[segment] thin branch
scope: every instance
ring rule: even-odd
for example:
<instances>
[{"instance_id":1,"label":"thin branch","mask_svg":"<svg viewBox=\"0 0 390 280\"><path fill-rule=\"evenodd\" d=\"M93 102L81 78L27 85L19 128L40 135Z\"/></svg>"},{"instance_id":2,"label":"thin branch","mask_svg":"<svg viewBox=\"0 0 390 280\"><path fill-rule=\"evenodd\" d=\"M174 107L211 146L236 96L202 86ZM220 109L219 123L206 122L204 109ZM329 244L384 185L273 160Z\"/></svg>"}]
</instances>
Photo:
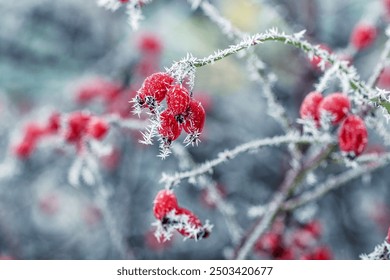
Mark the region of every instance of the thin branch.
<instances>
[{"instance_id":1,"label":"thin branch","mask_svg":"<svg viewBox=\"0 0 390 280\"><path fill-rule=\"evenodd\" d=\"M288 200L283 206L283 211L290 211L295 209L306 204L317 200L322 197L329 192L342 186L348 182L352 180L360 177L368 173L372 172L385 166L390 164L390 153L381 157L375 161L368 164L362 165L356 168L353 168L342 173L336 176L333 176L329 178L323 183L318 186L313 190L305 193L296 198Z\"/></svg>"},{"instance_id":2,"label":"thin branch","mask_svg":"<svg viewBox=\"0 0 390 280\"><path fill-rule=\"evenodd\" d=\"M374 70L367 83L367 87L373 88L376 84L381 74L389 61L390 51L390 39L389 37L385 44L384 48L380 56L379 61ZM387 32L385 33L389 33L390 29L390 27L389 26Z\"/></svg>"},{"instance_id":3,"label":"thin branch","mask_svg":"<svg viewBox=\"0 0 390 280\"><path fill-rule=\"evenodd\" d=\"M177 185L181 180L194 178L197 176L207 173L211 173L215 167L234 158L240 154L252 151L256 151L260 148L268 146L278 146L283 144L292 143L330 143L331 139L326 135L320 138L317 138L310 136L303 135L305 136L290 134L285 135L251 141L238 146L231 150L227 150L218 154L217 158L206 162L200 165L195 169L183 172L178 172L173 175L169 175L165 173L162 174L161 183L165 183L167 188Z\"/></svg>"}]
</instances>

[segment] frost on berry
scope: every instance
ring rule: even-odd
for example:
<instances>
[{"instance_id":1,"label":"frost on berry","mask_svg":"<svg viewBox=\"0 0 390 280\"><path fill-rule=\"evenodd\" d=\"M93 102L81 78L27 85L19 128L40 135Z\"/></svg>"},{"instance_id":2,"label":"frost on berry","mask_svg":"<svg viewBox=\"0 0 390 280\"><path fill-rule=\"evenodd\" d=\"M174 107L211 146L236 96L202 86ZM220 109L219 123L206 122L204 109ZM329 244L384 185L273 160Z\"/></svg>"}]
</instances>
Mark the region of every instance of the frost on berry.
<instances>
[{"instance_id":1,"label":"frost on berry","mask_svg":"<svg viewBox=\"0 0 390 280\"><path fill-rule=\"evenodd\" d=\"M360 117L353 115L349 115L344 121L341 125L339 129L338 139L339 143L340 150L352 157L358 156L362 153L366 146L368 141L368 135L365 123Z\"/></svg>"},{"instance_id":2,"label":"frost on berry","mask_svg":"<svg viewBox=\"0 0 390 280\"><path fill-rule=\"evenodd\" d=\"M188 91L184 86L180 84L177 84L170 87L168 92L167 93L167 105L169 110L176 116L185 113L189 105L190 101L190 95Z\"/></svg>"},{"instance_id":3,"label":"frost on berry","mask_svg":"<svg viewBox=\"0 0 390 280\"><path fill-rule=\"evenodd\" d=\"M350 39L353 46L358 50L364 49L365 48L369 46L373 43L377 36L377 32L376 27L369 24L361 23L357 25L356 25L352 32L351 37Z\"/></svg>"},{"instance_id":4,"label":"frost on berry","mask_svg":"<svg viewBox=\"0 0 390 280\"><path fill-rule=\"evenodd\" d=\"M109 126L107 122L104 119L96 117L93 117L89 122L87 128L87 133L92 137L98 140L100 140L105 137L108 132L109 128Z\"/></svg>"},{"instance_id":5,"label":"frost on berry","mask_svg":"<svg viewBox=\"0 0 390 280\"><path fill-rule=\"evenodd\" d=\"M163 101L171 84L174 82L174 78L168 74L163 72L158 72L160 73L155 73L145 79L142 86L139 90L135 102L136 109L144 107L148 107L153 110L157 105Z\"/></svg>"},{"instance_id":6,"label":"frost on berry","mask_svg":"<svg viewBox=\"0 0 390 280\"><path fill-rule=\"evenodd\" d=\"M158 131L163 140L164 144L168 146L170 145L172 141L176 140L180 135L181 131L181 127L174 115L170 110L165 110L165 111L161 113L160 118L161 122Z\"/></svg>"},{"instance_id":7,"label":"frost on berry","mask_svg":"<svg viewBox=\"0 0 390 280\"><path fill-rule=\"evenodd\" d=\"M332 120L332 124L336 125L337 124L341 122L346 116L350 108L350 102L348 96L342 93L333 93L323 98L319 105L319 113L322 118L323 113L330 116Z\"/></svg>"},{"instance_id":8,"label":"frost on berry","mask_svg":"<svg viewBox=\"0 0 390 280\"><path fill-rule=\"evenodd\" d=\"M205 111L201 103L193 99L191 99L187 110L184 116L184 121L182 125L184 130L189 134L185 142L190 143L195 143L199 140L199 136L203 129L205 121L206 116Z\"/></svg>"},{"instance_id":9,"label":"frost on berry","mask_svg":"<svg viewBox=\"0 0 390 280\"><path fill-rule=\"evenodd\" d=\"M303 119L307 119L309 118L313 120L318 124L319 123L319 119L320 117L318 107L323 98L322 94L319 92L313 91L315 92L310 92L304 99L302 102L300 109L300 117Z\"/></svg>"},{"instance_id":10,"label":"frost on berry","mask_svg":"<svg viewBox=\"0 0 390 280\"><path fill-rule=\"evenodd\" d=\"M155 217L159 220L163 221L164 219L168 214L170 212L177 209L178 207L177 199L173 191L169 190L161 190L157 195L154 201L153 212Z\"/></svg>"},{"instance_id":11,"label":"frost on berry","mask_svg":"<svg viewBox=\"0 0 390 280\"><path fill-rule=\"evenodd\" d=\"M198 240L203 238L207 238L211 232L212 226L206 221L206 225L203 225L198 217L188 209L179 207L176 197L172 190L162 190L157 195L154 201L153 211L154 215L158 221L155 224L157 228L155 235L159 241L161 238L165 241L170 239L174 231L176 231L187 238Z\"/></svg>"}]
</instances>

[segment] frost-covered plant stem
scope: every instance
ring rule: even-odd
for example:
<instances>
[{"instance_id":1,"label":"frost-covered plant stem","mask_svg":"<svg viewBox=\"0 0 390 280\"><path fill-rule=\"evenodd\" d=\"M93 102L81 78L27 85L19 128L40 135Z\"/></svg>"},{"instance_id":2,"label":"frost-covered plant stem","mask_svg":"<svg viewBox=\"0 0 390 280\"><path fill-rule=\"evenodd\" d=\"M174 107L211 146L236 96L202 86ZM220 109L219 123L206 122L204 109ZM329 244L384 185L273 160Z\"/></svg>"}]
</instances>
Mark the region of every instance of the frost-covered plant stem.
<instances>
[{"instance_id":1,"label":"frost-covered plant stem","mask_svg":"<svg viewBox=\"0 0 390 280\"><path fill-rule=\"evenodd\" d=\"M390 50L390 37L386 42L383 50L378 61L378 63L374 69L372 74L369 79L367 83L367 86L371 88L375 87L376 84L380 76L380 75L386 66L389 62ZM387 28L386 34L390 33L390 27Z\"/></svg>"},{"instance_id":2,"label":"frost-covered plant stem","mask_svg":"<svg viewBox=\"0 0 390 280\"><path fill-rule=\"evenodd\" d=\"M181 180L195 178L200 175L207 173L212 173L213 168L234 158L240 154L252 151L255 151L263 147L272 146L278 146L283 144L296 143L330 143L331 139L326 135L325 135L320 138L310 136L293 134L288 134L286 135L278 136L256 140L255 140L242 144L231 150L227 150L218 154L218 155L215 159L206 162L191 170L183 172L178 172L174 175L170 175L163 173L160 182L165 184L167 188L171 188L176 185L180 183Z\"/></svg>"},{"instance_id":3,"label":"frost-covered plant stem","mask_svg":"<svg viewBox=\"0 0 390 280\"><path fill-rule=\"evenodd\" d=\"M332 176L323 183L319 185L312 190L305 193L296 198L288 200L283 206L283 211L291 211L306 204L317 200L322 197L326 194L333 190L338 188L344 185L348 182L355 179L384 167L390 164L390 154L385 154L378 159L378 154L375 160L367 164L362 165L356 168L352 168L336 176Z\"/></svg>"},{"instance_id":4,"label":"frost-covered plant stem","mask_svg":"<svg viewBox=\"0 0 390 280\"><path fill-rule=\"evenodd\" d=\"M286 132L290 128L291 124L283 107L276 101L275 96L272 90L272 77L276 76L272 73L266 73L265 64L251 49L247 54L247 63L251 78L255 81L262 87L264 96L267 102L268 114L276 120ZM199 7L208 18L219 27L222 33L228 38L236 43L250 36L235 26L227 19L223 17L215 7L207 1L201 1ZM194 5L195 0L187 0Z\"/></svg>"},{"instance_id":5,"label":"frost-covered plant stem","mask_svg":"<svg viewBox=\"0 0 390 280\"><path fill-rule=\"evenodd\" d=\"M290 169L287 173L280 187L280 191L276 192L276 193L271 201L267 206L264 212L264 216L260 217L255 224L254 228L244 237L240 245L235 249L234 256L235 259L246 259L256 242L267 230L271 225L273 221L281 210L285 202L289 196L304 178L307 173L317 167L333 150L335 146L334 144L329 144L326 148L319 152L316 156L309 160L299 169Z\"/></svg>"}]
</instances>

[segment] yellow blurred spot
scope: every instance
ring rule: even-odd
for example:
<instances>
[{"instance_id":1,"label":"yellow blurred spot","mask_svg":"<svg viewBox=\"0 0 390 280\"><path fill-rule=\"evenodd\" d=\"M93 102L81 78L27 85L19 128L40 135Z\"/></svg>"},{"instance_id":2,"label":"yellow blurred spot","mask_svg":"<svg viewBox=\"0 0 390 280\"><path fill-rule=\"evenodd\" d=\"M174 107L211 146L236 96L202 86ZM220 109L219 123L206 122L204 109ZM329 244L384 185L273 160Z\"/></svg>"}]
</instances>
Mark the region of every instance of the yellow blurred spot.
<instances>
[{"instance_id":1,"label":"yellow blurred spot","mask_svg":"<svg viewBox=\"0 0 390 280\"><path fill-rule=\"evenodd\" d=\"M261 12L261 9L259 5L255 5L252 1L246 0L240 1L222 1L222 9L223 13L228 19L232 21L233 25L234 25L245 31L253 31L256 27L258 23Z\"/></svg>"}]
</instances>

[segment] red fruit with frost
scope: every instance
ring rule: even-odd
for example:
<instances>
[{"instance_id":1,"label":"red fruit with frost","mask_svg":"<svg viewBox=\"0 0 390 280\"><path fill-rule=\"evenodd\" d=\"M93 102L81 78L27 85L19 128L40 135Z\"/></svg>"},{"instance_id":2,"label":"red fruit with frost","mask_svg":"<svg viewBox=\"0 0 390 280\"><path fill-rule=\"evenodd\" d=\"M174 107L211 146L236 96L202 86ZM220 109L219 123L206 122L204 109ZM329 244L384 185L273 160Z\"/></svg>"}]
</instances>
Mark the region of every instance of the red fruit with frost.
<instances>
[{"instance_id":1,"label":"red fruit with frost","mask_svg":"<svg viewBox=\"0 0 390 280\"><path fill-rule=\"evenodd\" d=\"M167 105L169 109L175 116L178 115L185 113L189 105L190 101L190 95L187 89L180 84L176 84L176 85L171 86L168 92L167 93Z\"/></svg>"},{"instance_id":2,"label":"red fruit with frost","mask_svg":"<svg viewBox=\"0 0 390 280\"><path fill-rule=\"evenodd\" d=\"M89 121L87 129L87 133L92 137L98 140L100 140L105 137L109 130L109 124L103 119L96 117L94 117Z\"/></svg>"},{"instance_id":3,"label":"red fruit with frost","mask_svg":"<svg viewBox=\"0 0 390 280\"><path fill-rule=\"evenodd\" d=\"M183 128L187 133L192 134L198 133L202 132L204 125L206 116L205 111L201 103L193 99L191 99L184 119Z\"/></svg>"},{"instance_id":4,"label":"red fruit with frost","mask_svg":"<svg viewBox=\"0 0 390 280\"><path fill-rule=\"evenodd\" d=\"M365 48L369 46L373 43L377 36L377 31L375 26L368 24L361 23L361 24L356 25L352 32L350 40L353 46L358 50L364 49Z\"/></svg>"},{"instance_id":5,"label":"red fruit with frost","mask_svg":"<svg viewBox=\"0 0 390 280\"><path fill-rule=\"evenodd\" d=\"M177 139L180 135L181 131L181 127L172 112L168 110L163 111L160 116L161 121L161 125L158 130L160 135L166 140L166 141L171 142Z\"/></svg>"},{"instance_id":6,"label":"red fruit with frost","mask_svg":"<svg viewBox=\"0 0 390 280\"><path fill-rule=\"evenodd\" d=\"M358 156L362 153L366 146L368 141L368 135L366 127L364 121L360 117L353 115L349 115L344 121L341 125L339 131L338 138L340 150L353 156Z\"/></svg>"},{"instance_id":7,"label":"red fruit with frost","mask_svg":"<svg viewBox=\"0 0 390 280\"><path fill-rule=\"evenodd\" d=\"M155 102L159 103L163 101L171 84L174 82L174 78L167 73L162 72L158 72L153 74L145 79L141 88L138 92L138 96L139 102L142 106L146 102L148 103L148 98L151 98L153 100L149 100L150 104Z\"/></svg>"},{"instance_id":8,"label":"red fruit with frost","mask_svg":"<svg viewBox=\"0 0 390 280\"><path fill-rule=\"evenodd\" d=\"M302 119L306 119L310 118L314 120L317 124L319 121L320 117L318 107L319 109L319 105L323 99L322 93L314 91L312 92L311 92L307 95L306 96L302 102L300 109L300 116Z\"/></svg>"},{"instance_id":9,"label":"red fruit with frost","mask_svg":"<svg viewBox=\"0 0 390 280\"><path fill-rule=\"evenodd\" d=\"M351 105L350 104L349 98L345 94L339 93L333 93L323 98L323 99L319 105L319 115L323 114L323 112L327 112L326 113L331 115L332 119L332 124L337 124L341 122L346 116L349 110Z\"/></svg>"},{"instance_id":10,"label":"red fruit with frost","mask_svg":"<svg viewBox=\"0 0 390 280\"><path fill-rule=\"evenodd\" d=\"M173 210L177 210L179 207L177 201L177 199L173 191L164 189L164 190L159 191L154 201L153 211L154 215L158 220L162 221L167 215L169 213Z\"/></svg>"},{"instance_id":11,"label":"red fruit with frost","mask_svg":"<svg viewBox=\"0 0 390 280\"><path fill-rule=\"evenodd\" d=\"M182 235L187 237L199 239L200 238L206 238L209 236L210 232L206 229L204 229L202 224L200 220L194 213L189 210L185 208L179 208L176 213L176 215L183 215L188 217L188 225L190 226L191 230L187 228L179 229L178 232ZM195 237L193 231L192 233L192 228L196 233Z\"/></svg>"}]
</instances>

